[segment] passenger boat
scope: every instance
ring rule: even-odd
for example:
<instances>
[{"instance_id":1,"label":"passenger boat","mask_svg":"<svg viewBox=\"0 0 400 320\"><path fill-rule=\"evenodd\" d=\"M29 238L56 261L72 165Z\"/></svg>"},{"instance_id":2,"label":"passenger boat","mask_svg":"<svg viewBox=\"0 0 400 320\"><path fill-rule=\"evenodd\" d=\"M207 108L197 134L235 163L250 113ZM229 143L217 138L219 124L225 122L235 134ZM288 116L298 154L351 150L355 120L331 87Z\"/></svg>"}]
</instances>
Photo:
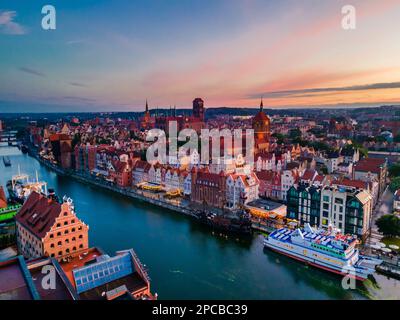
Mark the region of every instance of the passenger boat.
<instances>
[{"instance_id":1,"label":"passenger boat","mask_svg":"<svg viewBox=\"0 0 400 320\"><path fill-rule=\"evenodd\" d=\"M28 198L32 191L45 194L47 195L47 183L39 180L36 173L36 181L31 181L28 175L19 173L20 174L12 176L12 179L7 182L7 187L9 195L11 201L15 203L23 204L27 198Z\"/></svg>"},{"instance_id":2,"label":"passenger boat","mask_svg":"<svg viewBox=\"0 0 400 320\"><path fill-rule=\"evenodd\" d=\"M324 270L363 281L367 279L369 275L374 274L376 266L382 263L381 260L370 257L360 255L359 250L355 247L357 243L357 236L342 235L339 230L330 226L328 229L314 229L308 223L304 227L293 230L285 228L280 229L273 232L264 238L264 246L274 251Z\"/></svg>"}]
</instances>

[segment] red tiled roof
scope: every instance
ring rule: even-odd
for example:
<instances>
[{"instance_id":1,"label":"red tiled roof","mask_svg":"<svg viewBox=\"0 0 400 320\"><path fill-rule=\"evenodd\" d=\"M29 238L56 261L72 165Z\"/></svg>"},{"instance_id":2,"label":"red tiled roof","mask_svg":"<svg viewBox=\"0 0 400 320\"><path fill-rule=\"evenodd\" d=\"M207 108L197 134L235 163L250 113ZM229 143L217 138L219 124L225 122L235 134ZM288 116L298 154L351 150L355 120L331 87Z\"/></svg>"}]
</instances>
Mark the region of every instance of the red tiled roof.
<instances>
[{"instance_id":1,"label":"red tiled roof","mask_svg":"<svg viewBox=\"0 0 400 320\"><path fill-rule=\"evenodd\" d=\"M316 173L315 170L311 170L307 169L304 173L302 177L301 176L302 180L311 180L309 181L313 180Z\"/></svg>"},{"instance_id":2,"label":"red tiled roof","mask_svg":"<svg viewBox=\"0 0 400 320\"><path fill-rule=\"evenodd\" d=\"M385 159L375 158L366 158L359 161L359 162L355 164L355 171L359 171L376 173L380 173L381 168L380 168L386 161Z\"/></svg>"},{"instance_id":3,"label":"red tiled roof","mask_svg":"<svg viewBox=\"0 0 400 320\"><path fill-rule=\"evenodd\" d=\"M16 221L20 223L34 234L38 238L42 239L45 235L55 223L55 219L60 215L61 211L61 204L53 200L49 199L42 195L33 191L16 216Z\"/></svg>"},{"instance_id":4,"label":"red tiled roof","mask_svg":"<svg viewBox=\"0 0 400 320\"><path fill-rule=\"evenodd\" d=\"M362 189L368 189L368 182L366 182L359 180L353 180L344 178L338 181L334 181L332 184L334 185L347 186Z\"/></svg>"},{"instance_id":5,"label":"red tiled roof","mask_svg":"<svg viewBox=\"0 0 400 320\"><path fill-rule=\"evenodd\" d=\"M274 176L274 172L271 170L266 170L268 171L264 171L256 172L256 174L258 179L264 181L272 181L272 180Z\"/></svg>"},{"instance_id":6,"label":"red tiled roof","mask_svg":"<svg viewBox=\"0 0 400 320\"><path fill-rule=\"evenodd\" d=\"M196 183L200 183L205 181L215 183L213 184L218 184L220 180L220 176L221 175L212 173L206 172L199 172L197 176Z\"/></svg>"}]
</instances>

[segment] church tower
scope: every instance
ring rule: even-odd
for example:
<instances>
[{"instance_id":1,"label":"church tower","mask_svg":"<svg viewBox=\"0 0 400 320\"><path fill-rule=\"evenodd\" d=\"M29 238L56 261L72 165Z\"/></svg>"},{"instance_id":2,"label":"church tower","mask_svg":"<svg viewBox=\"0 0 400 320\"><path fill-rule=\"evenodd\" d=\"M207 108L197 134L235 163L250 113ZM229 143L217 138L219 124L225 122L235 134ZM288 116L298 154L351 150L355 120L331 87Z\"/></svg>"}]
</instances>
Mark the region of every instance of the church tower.
<instances>
[{"instance_id":1,"label":"church tower","mask_svg":"<svg viewBox=\"0 0 400 320\"><path fill-rule=\"evenodd\" d=\"M201 98L197 98L193 100L193 117L199 119L200 121L204 121L204 102Z\"/></svg>"},{"instance_id":2,"label":"church tower","mask_svg":"<svg viewBox=\"0 0 400 320\"><path fill-rule=\"evenodd\" d=\"M254 130L255 138L255 152L269 152L270 132L270 119L263 110L263 100L261 99L259 112L254 117L252 122L252 126Z\"/></svg>"}]
</instances>

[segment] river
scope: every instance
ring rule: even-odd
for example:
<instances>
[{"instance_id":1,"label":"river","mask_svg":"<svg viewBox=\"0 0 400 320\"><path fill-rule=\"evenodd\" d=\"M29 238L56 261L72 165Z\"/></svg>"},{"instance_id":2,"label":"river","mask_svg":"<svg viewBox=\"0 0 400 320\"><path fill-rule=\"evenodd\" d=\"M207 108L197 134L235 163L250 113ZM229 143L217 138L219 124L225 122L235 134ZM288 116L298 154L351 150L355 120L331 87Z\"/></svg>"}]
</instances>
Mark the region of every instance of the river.
<instances>
[{"instance_id":1,"label":"river","mask_svg":"<svg viewBox=\"0 0 400 320\"><path fill-rule=\"evenodd\" d=\"M147 266L152 282L152 292L158 293L160 299L370 299L400 299L400 281L389 279L385 276L375 274L374 281L368 280L362 284L358 283L355 290L344 290L341 285L341 278L269 251L263 250L263 236L258 234L245 238L213 234L211 230L188 217L135 200L125 198L114 193L79 183L68 177L62 177L47 169L34 159L12 147L0 147L0 155L8 155L12 163L12 167L5 167L0 161L0 183L4 186L13 174L18 173L18 164L23 172L34 177L37 170L40 180L46 180L49 188L54 188L60 197L66 195L74 199L76 214L90 227L89 234L90 246L98 246L112 256L118 250L133 248L137 253L141 261Z\"/></svg>"}]
</instances>

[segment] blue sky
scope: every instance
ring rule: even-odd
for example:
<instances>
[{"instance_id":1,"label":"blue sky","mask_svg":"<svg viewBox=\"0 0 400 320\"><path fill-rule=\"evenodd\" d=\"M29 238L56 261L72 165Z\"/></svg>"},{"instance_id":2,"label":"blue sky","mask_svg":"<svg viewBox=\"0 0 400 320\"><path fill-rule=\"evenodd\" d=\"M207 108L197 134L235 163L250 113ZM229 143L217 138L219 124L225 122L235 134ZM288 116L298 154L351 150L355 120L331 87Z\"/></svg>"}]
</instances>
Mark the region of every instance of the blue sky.
<instances>
[{"instance_id":1,"label":"blue sky","mask_svg":"<svg viewBox=\"0 0 400 320\"><path fill-rule=\"evenodd\" d=\"M397 33L399 29L400 3L396 1L352 0L357 10L357 29L349 32L341 28L341 7L349 2L340 0L322 1L307 0L301 1L214 0L102 1L89 0L75 1L6 1L0 2L0 112L25 111L75 111L142 110L146 97L151 107L175 105L187 108L194 97L203 96L207 106L256 106L260 96L265 96L266 104L271 107L329 106L342 105L372 105L382 103L397 103L400 84L400 47ZM57 30L46 31L41 28L41 7L46 4L54 5L57 12Z\"/></svg>"}]
</instances>

